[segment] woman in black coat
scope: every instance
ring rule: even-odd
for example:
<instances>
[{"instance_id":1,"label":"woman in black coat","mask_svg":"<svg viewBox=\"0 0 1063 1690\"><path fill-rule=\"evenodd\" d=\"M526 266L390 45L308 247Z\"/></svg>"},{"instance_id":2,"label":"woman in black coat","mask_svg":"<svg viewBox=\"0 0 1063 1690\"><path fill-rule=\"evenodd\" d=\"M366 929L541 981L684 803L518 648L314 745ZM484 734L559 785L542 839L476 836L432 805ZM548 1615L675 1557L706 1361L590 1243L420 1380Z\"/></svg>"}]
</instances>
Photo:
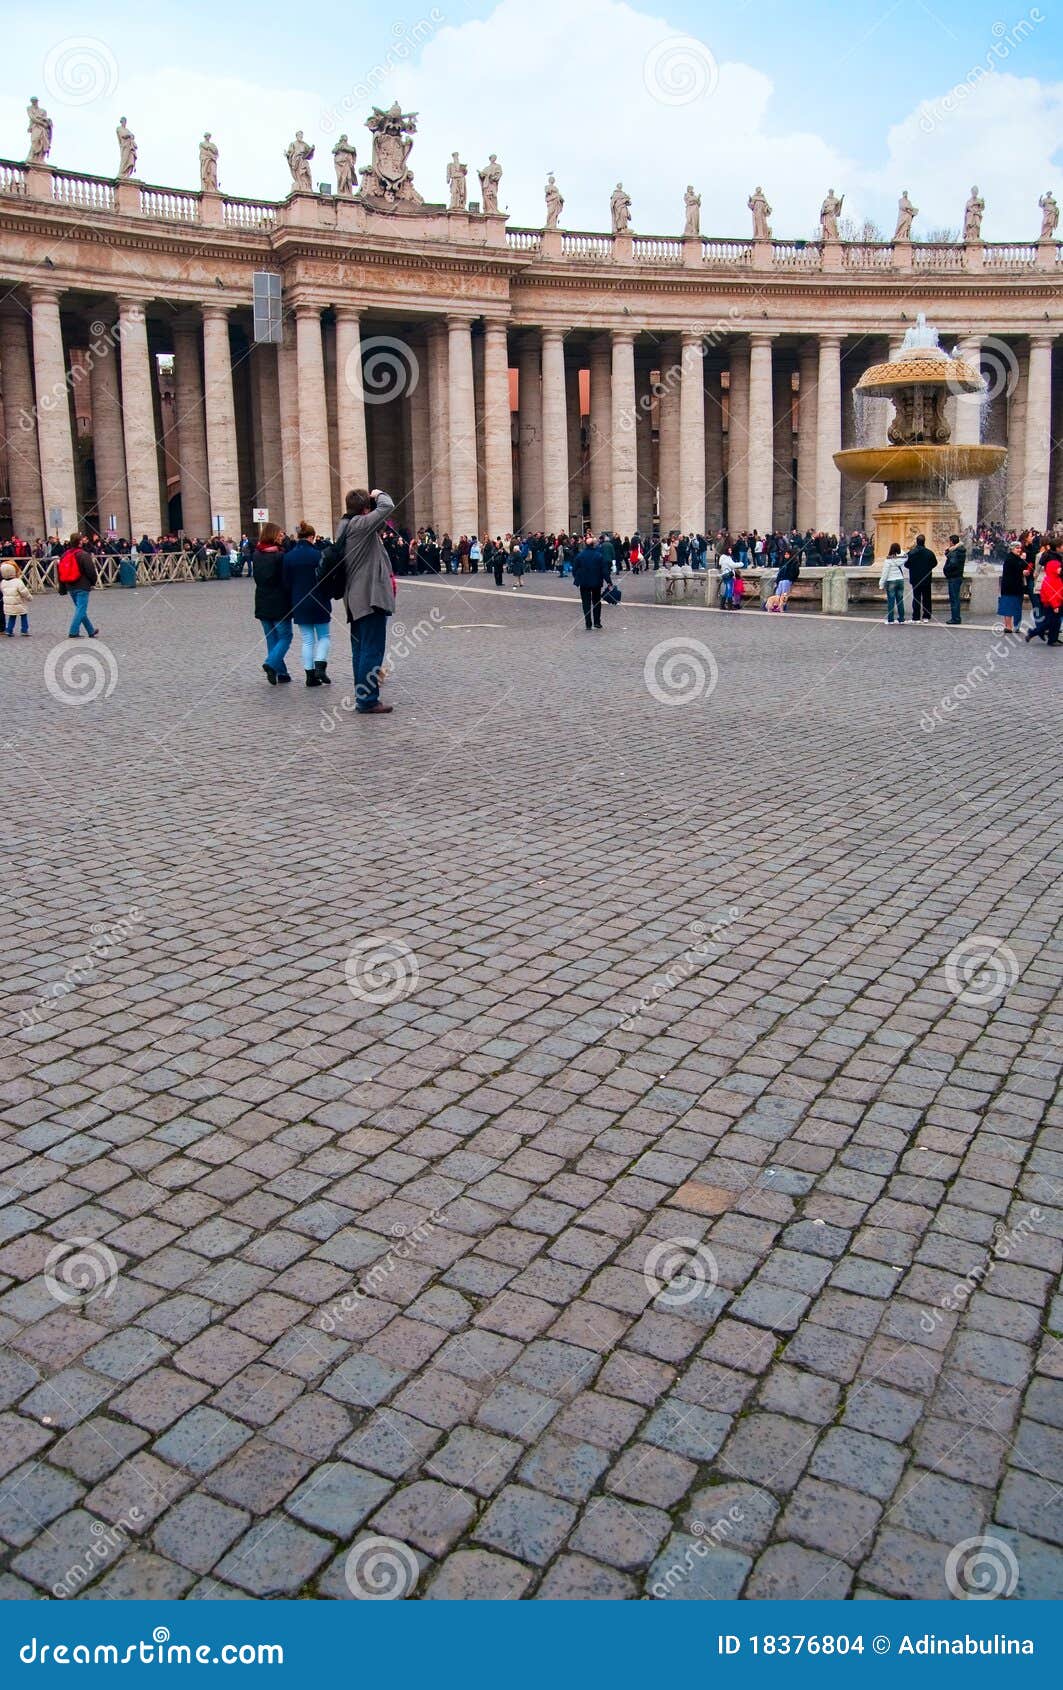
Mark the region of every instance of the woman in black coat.
<instances>
[{"instance_id":1,"label":"woman in black coat","mask_svg":"<svg viewBox=\"0 0 1063 1690\"><path fill-rule=\"evenodd\" d=\"M270 685L290 682L284 659L292 640L291 602L283 571L282 531L276 524L266 523L262 527L252 563L252 573L255 586L254 614L262 626L266 642L266 659L262 666Z\"/></svg>"},{"instance_id":2,"label":"woman in black coat","mask_svg":"<svg viewBox=\"0 0 1063 1690\"><path fill-rule=\"evenodd\" d=\"M299 525L297 542L285 555L283 561L283 579L290 598L292 620L300 630L302 641L302 657L307 686L331 685L327 670L330 642L331 600L318 588L318 574L321 556L313 525L303 520Z\"/></svg>"}]
</instances>

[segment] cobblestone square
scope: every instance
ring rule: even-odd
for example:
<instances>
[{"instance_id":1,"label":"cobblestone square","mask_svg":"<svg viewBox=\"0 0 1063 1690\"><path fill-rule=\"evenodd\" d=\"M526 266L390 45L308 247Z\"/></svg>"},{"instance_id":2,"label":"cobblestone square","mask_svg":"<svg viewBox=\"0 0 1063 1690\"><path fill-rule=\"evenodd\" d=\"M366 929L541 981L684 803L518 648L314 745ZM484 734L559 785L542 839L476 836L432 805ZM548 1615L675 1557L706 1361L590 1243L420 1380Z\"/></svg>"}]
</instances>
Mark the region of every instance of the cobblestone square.
<instances>
[{"instance_id":1,"label":"cobblestone square","mask_svg":"<svg viewBox=\"0 0 1063 1690\"><path fill-rule=\"evenodd\" d=\"M474 582L400 581L386 719L354 716L343 626L333 622L332 689L267 688L247 581L95 594L101 640L64 648L65 607L48 595L34 601L31 635L0 652L7 807L0 1215L0 1588L5 1596L615 1599L1058 1596L1063 1582L1063 1151L1059 805L1054 791L1057 654L977 628L659 608L638 582L599 632L585 632L573 589L556 579L502 591Z\"/></svg>"}]
</instances>

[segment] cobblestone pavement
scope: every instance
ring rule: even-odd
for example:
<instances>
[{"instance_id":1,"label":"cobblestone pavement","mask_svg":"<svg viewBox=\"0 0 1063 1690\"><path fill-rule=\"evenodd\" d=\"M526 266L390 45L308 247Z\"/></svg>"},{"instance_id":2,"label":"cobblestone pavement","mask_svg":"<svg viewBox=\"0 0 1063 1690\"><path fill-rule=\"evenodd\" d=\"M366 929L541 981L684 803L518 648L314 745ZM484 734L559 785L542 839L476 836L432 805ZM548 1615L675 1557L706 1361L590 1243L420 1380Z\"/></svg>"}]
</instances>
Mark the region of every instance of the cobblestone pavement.
<instances>
[{"instance_id":1,"label":"cobblestone pavement","mask_svg":"<svg viewBox=\"0 0 1063 1690\"><path fill-rule=\"evenodd\" d=\"M31 637L0 650L8 811L0 1277L3 1593L122 1597L413 1594L417 1598L1059 1595L1063 1549L1061 1048L1057 653L969 631L623 606L590 634L569 602L401 583L388 718L355 719L338 627L332 689L282 688L266 687L246 582L94 595L103 643L56 648L64 607L38 600Z\"/></svg>"}]
</instances>

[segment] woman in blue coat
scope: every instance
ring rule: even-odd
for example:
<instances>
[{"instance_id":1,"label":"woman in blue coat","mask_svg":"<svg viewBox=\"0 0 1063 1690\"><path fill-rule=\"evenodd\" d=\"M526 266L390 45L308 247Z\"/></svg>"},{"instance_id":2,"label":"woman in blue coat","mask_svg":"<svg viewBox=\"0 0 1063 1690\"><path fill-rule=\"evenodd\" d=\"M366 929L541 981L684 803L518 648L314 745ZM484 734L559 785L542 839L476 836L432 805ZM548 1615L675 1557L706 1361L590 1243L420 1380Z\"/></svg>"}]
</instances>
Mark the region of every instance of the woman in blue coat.
<instances>
[{"instance_id":1,"label":"woman in blue coat","mask_svg":"<svg viewBox=\"0 0 1063 1690\"><path fill-rule=\"evenodd\" d=\"M292 605L291 616L301 633L303 664L307 687L332 684L326 672L330 643L331 602L319 589L317 582L321 553L313 526L304 520L297 528L297 542L283 557L283 574Z\"/></svg>"}]
</instances>

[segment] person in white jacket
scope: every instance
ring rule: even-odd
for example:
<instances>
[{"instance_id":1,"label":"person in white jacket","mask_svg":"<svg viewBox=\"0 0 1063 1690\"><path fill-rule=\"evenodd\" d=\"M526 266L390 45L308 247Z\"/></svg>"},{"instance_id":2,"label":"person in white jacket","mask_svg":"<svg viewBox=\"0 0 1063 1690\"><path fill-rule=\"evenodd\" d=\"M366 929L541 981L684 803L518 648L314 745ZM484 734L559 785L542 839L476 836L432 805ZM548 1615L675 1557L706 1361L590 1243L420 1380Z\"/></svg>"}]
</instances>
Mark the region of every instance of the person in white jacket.
<instances>
[{"instance_id":1,"label":"person in white jacket","mask_svg":"<svg viewBox=\"0 0 1063 1690\"><path fill-rule=\"evenodd\" d=\"M2 604L5 630L7 637L14 637L16 621L21 621L21 632L24 637L29 635L28 611L33 597L31 590L22 578L16 564L6 560L0 566L0 578L2 582Z\"/></svg>"},{"instance_id":2,"label":"person in white jacket","mask_svg":"<svg viewBox=\"0 0 1063 1690\"><path fill-rule=\"evenodd\" d=\"M892 624L895 619L902 625L905 621L904 584L904 566L907 554L902 552L898 542L892 542L879 578L879 584L886 592L887 611L886 622Z\"/></svg>"}]
</instances>

